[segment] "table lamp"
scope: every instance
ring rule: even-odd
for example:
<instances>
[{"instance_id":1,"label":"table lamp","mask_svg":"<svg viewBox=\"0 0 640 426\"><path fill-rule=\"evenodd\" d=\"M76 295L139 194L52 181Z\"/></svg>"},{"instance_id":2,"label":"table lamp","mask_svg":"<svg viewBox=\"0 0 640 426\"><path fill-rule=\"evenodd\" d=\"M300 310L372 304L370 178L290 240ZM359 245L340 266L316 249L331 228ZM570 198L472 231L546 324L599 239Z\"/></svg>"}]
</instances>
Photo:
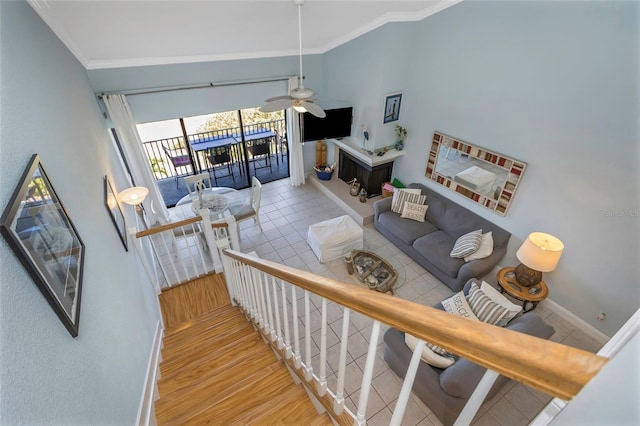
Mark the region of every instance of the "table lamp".
<instances>
[{"instance_id":1,"label":"table lamp","mask_svg":"<svg viewBox=\"0 0 640 426\"><path fill-rule=\"evenodd\" d=\"M141 218L144 224L144 221L142 203L145 199L149 193L149 189L145 187L130 187L120 192L117 196L118 200L127 204L135 206L135 209L137 213Z\"/></svg>"},{"instance_id":2,"label":"table lamp","mask_svg":"<svg viewBox=\"0 0 640 426\"><path fill-rule=\"evenodd\" d=\"M563 251L564 247L563 243L557 238L549 234L538 232L533 232L526 239L516 253L516 256L521 263L514 269L516 280L521 286L528 287L537 285L542 279L542 272L550 272L555 270Z\"/></svg>"}]
</instances>

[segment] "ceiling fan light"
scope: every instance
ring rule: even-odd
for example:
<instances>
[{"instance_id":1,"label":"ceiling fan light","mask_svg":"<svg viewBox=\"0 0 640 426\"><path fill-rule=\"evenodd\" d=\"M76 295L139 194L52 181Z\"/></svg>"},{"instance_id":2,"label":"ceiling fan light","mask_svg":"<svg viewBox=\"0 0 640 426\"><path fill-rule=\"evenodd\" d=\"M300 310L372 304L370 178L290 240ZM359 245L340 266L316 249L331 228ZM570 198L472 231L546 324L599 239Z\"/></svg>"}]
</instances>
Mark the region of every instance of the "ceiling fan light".
<instances>
[{"instance_id":1,"label":"ceiling fan light","mask_svg":"<svg viewBox=\"0 0 640 426\"><path fill-rule=\"evenodd\" d=\"M304 106L300 105L294 105L293 107L296 111L300 113L304 113L308 111L307 110Z\"/></svg>"}]
</instances>

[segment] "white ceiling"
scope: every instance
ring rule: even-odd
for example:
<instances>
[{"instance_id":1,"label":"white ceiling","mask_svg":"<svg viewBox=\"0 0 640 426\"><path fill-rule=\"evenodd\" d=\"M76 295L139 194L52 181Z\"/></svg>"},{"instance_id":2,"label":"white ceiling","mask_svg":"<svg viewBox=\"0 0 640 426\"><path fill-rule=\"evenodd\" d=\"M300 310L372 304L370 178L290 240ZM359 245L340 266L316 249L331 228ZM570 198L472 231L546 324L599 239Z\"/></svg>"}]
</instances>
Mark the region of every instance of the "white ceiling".
<instances>
[{"instance_id":1,"label":"white ceiling","mask_svg":"<svg viewBox=\"0 0 640 426\"><path fill-rule=\"evenodd\" d=\"M297 5L291 0L27 0L33 8L87 69L123 67L296 55L298 51ZM302 8L303 38L303 53L308 54L323 53L378 27L388 22L414 21L422 19L462 0L306 0Z\"/></svg>"}]
</instances>

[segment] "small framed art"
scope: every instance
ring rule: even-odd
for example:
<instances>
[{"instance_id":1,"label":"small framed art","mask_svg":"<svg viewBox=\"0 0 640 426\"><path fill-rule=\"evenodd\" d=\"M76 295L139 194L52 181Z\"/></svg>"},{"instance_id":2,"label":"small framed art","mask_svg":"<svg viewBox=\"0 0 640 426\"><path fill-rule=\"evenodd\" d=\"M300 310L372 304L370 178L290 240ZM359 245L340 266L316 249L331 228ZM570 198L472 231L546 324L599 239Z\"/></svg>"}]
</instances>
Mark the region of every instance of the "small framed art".
<instances>
[{"instance_id":1,"label":"small framed art","mask_svg":"<svg viewBox=\"0 0 640 426\"><path fill-rule=\"evenodd\" d=\"M384 107L383 121L383 125L387 125L398 121L400 116L400 112L402 97L402 93L393 93L385 96Z\"/></svg>"}]
</instances>

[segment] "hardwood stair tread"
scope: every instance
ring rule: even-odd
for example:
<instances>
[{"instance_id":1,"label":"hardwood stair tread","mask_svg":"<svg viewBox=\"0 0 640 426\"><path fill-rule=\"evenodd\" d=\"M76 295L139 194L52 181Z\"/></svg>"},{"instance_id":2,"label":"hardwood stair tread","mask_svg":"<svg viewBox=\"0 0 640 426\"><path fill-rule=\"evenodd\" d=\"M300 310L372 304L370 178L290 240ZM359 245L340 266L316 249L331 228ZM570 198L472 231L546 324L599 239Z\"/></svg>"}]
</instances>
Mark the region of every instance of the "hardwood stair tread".
<instances>
[{"instance_id":1,"label":"hardwood stair tread","mask_svg":"<svg viewBox=\"0 0 640 426\"><path fill-rule=\"evenodd\" d=\"M229 390L236 384L249 379L253 380L257 379L267 370L277 368L277 362L272 353L265 352L259 353L254 350L253 357L248 357L232 368L228 368L219 374L210 374L200 378L194 377L180 388L166 395L162 395L155 405L158 417L172 418L177 416L181 416L183 412L198 412L222 399L226 398L229 394Z\"/></svg>"},{"instance_id":2,"label":"hardwood stair tread","mask_svg":"<svg viewBox=\"0 0 640 426\"><path fill-rule=\"evenodd\" d=\"M205 334L198 339L188 344L177 346L173 346L163 350L163 361L161 364L161 371L163 365L168 365L186 359L195 355L199 352L205 351L209 352L223 347L232 343L237 339L248 334L255 333L255 331L251 325L247 323L238 323L221 334L216 336L212 336Z\"/></svg>"},{"instance_id":3,"label":"hardwood stair tread","mask_svg":"<svg viewBox=\"0 0 640 426\"><path fill-rule=\"evenodd\" d=\"M278 361L272 361L268 366L263 368L239 381L236 379L221 392L216 394L208 392L193 392L190 398L184 400L184 405L180 404L183 400L170 404L162 403L163 397L156 402L156 413L159 424L205 424L210 421L220 424L228 424L226 418L238 412L243 413L246 405L251 406L253 398L256 392L262 395L256 399L262 403L263 398L270 398L272 390L279 391L282 386L292 380L283 364Z\"/></svg>"},{"instance_id":4,"label":"hardwood stair tread","mask_svg":"<svg viewBox=\"0 0 640 426\"><path fill-rule=\"evenodd\" d=\"M221 319L220 321L210 320L202 324L202 326L197 328L187 330L184 337L180 339L174 339L167 341L163 340L163 349L166 350L178 349L184 346L188 346L213 336L219 335L238 324L250 324L243 316L239 315Z\"/></svg>"},{"instance_id":5,"label":"hardwood stair tread","mask_svg":"<svg viewBox=\"0 0 640 426\"><path fill-rule=\"evenodd\" d=\"M278 395L274 396L271 400L234 420L234 424L243 425L276 424L284 424L299 425L306 424L317 417L318 414L302 385L298 384L290 387Z\"/></svg>"},{"instance_id":6,"label":"hardwood stair tread","mask_svg":"<svg viewBox=\"0 0 640 426\"><path fill-rule=\"evenodd\" d=\"M269 356L270 349L260 340L254 340L251 345L244 347L239 351L230 352L224 359L214 357L196 365L191 363L188 368L180 370L175 374L166 378L163 377L158 383L158 387L160 396L164 396L188 387L192 387L194 382L203 382L211 377L215 377L217 382L222 382L224 377L230 374L234 374L238 377L246 372L242 368L251 368L257 361L257 357L265 357L268 359L274 359ZM239 368L241 373L236 372Z\"/></svg>"},{"instance_id":7,"label":"hardwood stair tread","mask_svg":"<svg viewBox=\"0 0 640 426\"><path fill-rule=\"evenodd\" d=\"M164 342L172 342L181 340L190 335L190 333L198 329L206 328L207 324L212 322L215 323L229 317L240 316L244 316L238 308L230 305L226 305L215 309L207 313L187 321L180 323L171 329L167 329L164 335Z\"/></svg>"}]
</instances>

